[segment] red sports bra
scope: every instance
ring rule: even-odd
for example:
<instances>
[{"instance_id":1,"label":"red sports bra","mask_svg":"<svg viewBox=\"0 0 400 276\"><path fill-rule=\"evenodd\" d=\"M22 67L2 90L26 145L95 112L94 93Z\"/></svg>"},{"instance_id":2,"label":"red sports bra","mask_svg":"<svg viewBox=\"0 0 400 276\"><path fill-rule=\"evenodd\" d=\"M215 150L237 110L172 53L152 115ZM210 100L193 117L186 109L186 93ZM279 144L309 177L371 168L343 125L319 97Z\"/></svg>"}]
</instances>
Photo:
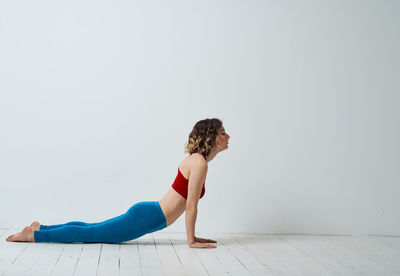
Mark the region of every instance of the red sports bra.
<instances>
[{"instance_id":1,"label":"red sports bra","mask_svg":"<svg viewBox=\"0 0 400 276\"><path fill-rule=\"evenodd\" d=\"M189 180L184 177L180 171L178 166L178 173L172 185L171 185L173 189L186 199L187 199L188 189L188 182ZM205 182L204 182L201 193L200 198L202 198L205 192Z\"/></svg>"}]
</instances>

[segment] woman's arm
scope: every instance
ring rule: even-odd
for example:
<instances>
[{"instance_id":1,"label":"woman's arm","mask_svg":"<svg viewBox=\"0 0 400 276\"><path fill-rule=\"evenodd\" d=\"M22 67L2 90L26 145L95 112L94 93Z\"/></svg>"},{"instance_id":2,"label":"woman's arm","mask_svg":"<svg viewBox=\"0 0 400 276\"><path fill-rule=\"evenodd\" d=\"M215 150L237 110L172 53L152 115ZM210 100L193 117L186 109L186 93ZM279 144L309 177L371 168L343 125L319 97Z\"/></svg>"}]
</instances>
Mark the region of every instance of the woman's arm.
<instances>
[{"instance_id":1,"label":"woman's arm","mask_svg":"<svg viewBox=\"0 0 400 276\"><path fill-rule=\"evenodd\" d=\"M208 167L206 163L199 161L193 165L189 178L188 189L188 194L186 204L185 222L186 228L187 240L189 247L215 248L215 246L200 242L197 241L195 235L195 226L197 215L197 208L198 202L204 182L206 178Z\"/></svg>"}]
</instances>

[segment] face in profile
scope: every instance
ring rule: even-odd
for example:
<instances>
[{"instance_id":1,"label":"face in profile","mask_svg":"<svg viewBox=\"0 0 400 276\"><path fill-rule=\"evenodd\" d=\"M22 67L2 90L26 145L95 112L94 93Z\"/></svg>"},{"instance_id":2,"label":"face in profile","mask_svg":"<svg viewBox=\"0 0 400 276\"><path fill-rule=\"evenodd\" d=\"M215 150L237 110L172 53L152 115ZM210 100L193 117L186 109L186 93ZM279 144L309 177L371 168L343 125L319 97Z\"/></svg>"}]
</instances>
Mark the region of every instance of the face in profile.
<instances>
[{"instance_id":1,"label":"face in profile","mask_svg":"<svg viewBox=\"0 0 400 276\"><path fill-rule=\"evenodd\" d=\"M218 130L218 134L216 140L216 144L223 150L227 149L228 148L229 138L230 140L230 135L226 133L224 128L222 125L221 129Z\"/></svg>"}]
</instances>

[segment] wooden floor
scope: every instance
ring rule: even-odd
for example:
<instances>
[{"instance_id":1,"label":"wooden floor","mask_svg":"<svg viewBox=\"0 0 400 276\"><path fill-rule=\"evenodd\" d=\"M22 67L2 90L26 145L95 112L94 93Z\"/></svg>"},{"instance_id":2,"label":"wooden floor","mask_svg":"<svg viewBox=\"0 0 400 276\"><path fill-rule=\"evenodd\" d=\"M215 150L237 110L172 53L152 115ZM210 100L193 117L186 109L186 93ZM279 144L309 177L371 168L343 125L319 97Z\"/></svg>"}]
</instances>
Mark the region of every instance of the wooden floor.
<instances>
[{"instance_id":1,"label":"wooden floor","mask_svg":"<svg viewBox=\"0 0 400 276\"><path fill-rule=\"evenodd\" d=\"M227 234L209 235L205 237L218 240L217 249L192 249L187 246L185 233L156 232L132 241L120 244L81 244L7 242L4 238L13 233L18 232L22 229L12 229L0 228L0 275L108 275L228 275L380 275L400 275L400 237L364 236L322 236L300 235L267 235Z\"/></svg>"}]
</instances>

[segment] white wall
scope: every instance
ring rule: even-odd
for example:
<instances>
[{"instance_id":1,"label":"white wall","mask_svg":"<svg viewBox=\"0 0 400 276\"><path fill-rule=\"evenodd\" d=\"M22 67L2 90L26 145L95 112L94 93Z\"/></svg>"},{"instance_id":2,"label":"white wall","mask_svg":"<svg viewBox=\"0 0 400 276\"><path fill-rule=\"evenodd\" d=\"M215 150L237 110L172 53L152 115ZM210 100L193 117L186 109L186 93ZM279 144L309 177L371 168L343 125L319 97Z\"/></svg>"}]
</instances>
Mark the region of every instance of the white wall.
<instances>
[{"instance_id":1,"label":"white wall","mask_svg":"<svg viewBox=\"0 0 400 276\"><path fill-rule=\"evenodd\" d=\"M229 148L210 162L205 196L200 202L196 232L304 233L315 234L400 234L399 196L400 190L399 149L400 5L398 1L105 1L8 1L0 1L0 227L22 227L36 220L47 225L75 220L100 221L121 214L137 201L161 199L176 177L178 164L185 156L183 148L191 128L200 119L216 117L222 119L231 138ZM168 231L184 231L184 216L182 216Z\"/></svg>"}]
</instances>

